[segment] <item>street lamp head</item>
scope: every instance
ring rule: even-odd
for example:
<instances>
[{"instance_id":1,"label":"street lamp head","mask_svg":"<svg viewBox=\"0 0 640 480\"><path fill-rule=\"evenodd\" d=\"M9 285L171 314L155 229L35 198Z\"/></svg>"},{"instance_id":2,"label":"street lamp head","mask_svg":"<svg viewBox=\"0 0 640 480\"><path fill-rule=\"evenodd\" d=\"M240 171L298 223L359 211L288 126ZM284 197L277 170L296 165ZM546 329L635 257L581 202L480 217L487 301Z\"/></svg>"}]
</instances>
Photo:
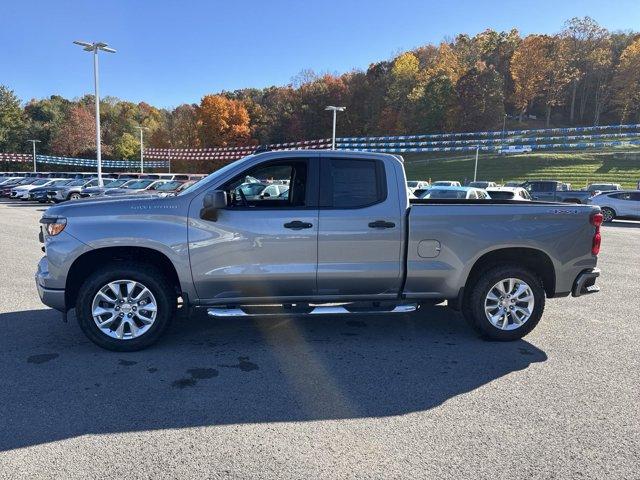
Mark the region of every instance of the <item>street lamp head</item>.
<instances>
[{"instance_id":1,"label":"street lamp head","mask_svg":"<svg viewBox=\"0 0 640 480\"><path fill-rule=\"evenodd\" d=\"M96 42L92 43L83 41L73 41L74 44L84 47L83 50L88 51L94 51L101 50L110 53L117 53L113 48L108 47L108 44L101 42Z\"/></svg>"},{"instance_id":2,"label":"street lamp head","mask_svg":"<svg viewBox=\"0 0 640 480\"><path fill-rule=\"evenodd\" d=\"M346 107L336 106L327 106L325 109L325 110L330 111L342 111L346 110Z\"/></svg>"}]
</instances>

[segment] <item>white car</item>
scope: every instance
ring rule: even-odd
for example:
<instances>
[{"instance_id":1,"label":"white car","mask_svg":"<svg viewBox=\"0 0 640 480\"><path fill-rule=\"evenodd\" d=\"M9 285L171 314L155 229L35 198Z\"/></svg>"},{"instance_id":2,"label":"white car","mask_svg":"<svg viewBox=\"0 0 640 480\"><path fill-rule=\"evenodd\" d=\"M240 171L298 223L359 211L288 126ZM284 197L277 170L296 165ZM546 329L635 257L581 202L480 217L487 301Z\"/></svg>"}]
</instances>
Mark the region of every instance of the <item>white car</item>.
<instances>
[{"instance_id":1,"label":"white car","mask_svg":"<svg viewBox=\"0 0 640 480\"><path fill-rule=\"evenodd\" d=\"M424 199L441 199L450 200L473 199L491 199L491 197L486 190L471 187L451 186L433 186L419 198Z\"/></svg>"},{"instance_id":2,"label":"white car","mask_svg":"<svg viewBox=\"0 0 640 480\"><path fill-rule=\"evenodd\" d=\"M259 198L276 198L282 195L289 190L289 186L281 184L272 184L265 187L259 194Z\"/></svg>"},{"instance_id":3,"label":"white car","mask_svg":"<svg viewBox=\"0 0 640 480\"><path fill-rule=\"evenodd\" d=\"M52 184L56 181L62 179L56 178L41 178L28 185L24 185L13 188L11 191L10 197L15 199L28 200L30 191L35 188L48 186Z\"/></svg>"},{"instance_id":4,"label":"white car","mask_svg":"<svg viewBox=\"0 0 640 480\"><path fill-rule=\"evenodd\" d=\"M600 206L603 216L603 222L611 222L614 218L623 217L627 218L640 219L640 190L627 190L623 191L617 191L601 193L587 199L586 203Z\"/></svg>"},{"instance_id":5,"label":"white car","mask_svg":"<svg viewBox=\"0 0 640 480\"><path fill-rule=\"evenodd\" d=\"M457 181L437 181L432 183L432 187L442 187L440 186L449 187L460 187L461 183Z\"/></svg>"},{"instance_id":6,"label":"white car","mask_svg":"<svg viewBox=\"0 0 640 480\"><path fill-rule=\"evenodd\" d=\"M503 187L489 187L486 189L492 199L514 200L523 201L531 201L531 197L528 191L521 187L509 187L505 186Z\"/></svg>"},{"instance_id":7,"label":"white car","mask_svg":"<svg viewBox=\"0 0 640 480\"><path fill-rule=\"evenodd\" d=\"M423 181L411 180L406 182L408 190L412 193L416 191L417 190L423 190L428 189L430 185L428 181Z\"/></svg>"}]
</instances>

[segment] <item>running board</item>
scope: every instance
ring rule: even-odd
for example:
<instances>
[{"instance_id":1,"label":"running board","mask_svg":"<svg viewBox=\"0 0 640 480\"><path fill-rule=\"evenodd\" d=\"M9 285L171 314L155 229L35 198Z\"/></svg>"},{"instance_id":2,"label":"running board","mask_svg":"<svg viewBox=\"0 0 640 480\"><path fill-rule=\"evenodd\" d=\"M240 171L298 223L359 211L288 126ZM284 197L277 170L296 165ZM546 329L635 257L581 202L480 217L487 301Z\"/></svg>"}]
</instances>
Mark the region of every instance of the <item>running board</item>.
<instances>
[{"instance_id":1,"label":"running board","mask_svg":"<svg viewBox=\"0 0 640 480\"><path fill-rule=\"evenodd\" d=\"M350 309L348 305L312 306L305 310L283 308L275 310L272 308L262 311L256 306L251 307L252 312L247 312L241 307L233 307L229 308L221 307L210 307L206 309L209 316L218 318L225 317L277 316L286 315L334 315L357 314L405 313L415 312L418 308L418 303L407 304L397 305L390 309L371 308L355 307Z\"/></svg>"}]
</instances>

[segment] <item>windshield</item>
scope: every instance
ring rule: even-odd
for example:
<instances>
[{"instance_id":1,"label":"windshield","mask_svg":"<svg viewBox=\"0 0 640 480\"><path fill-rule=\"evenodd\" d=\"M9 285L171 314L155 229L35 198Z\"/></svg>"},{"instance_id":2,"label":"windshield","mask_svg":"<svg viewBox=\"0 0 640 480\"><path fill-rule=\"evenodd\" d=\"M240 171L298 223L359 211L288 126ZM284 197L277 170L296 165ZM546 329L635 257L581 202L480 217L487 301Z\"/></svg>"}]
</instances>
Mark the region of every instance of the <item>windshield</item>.
<instances>
[{"instance_id":1,"label":"windshield","mask_svg":"<svg viewBox=\"0 0 640 480\"><path fill-rule=\"evenodd\" d=\"M409 187L414 188L418 186L418 181L408 181L407 184Z\"/></svg>"},{"instance_id":2,"label":"windshield","mask_svg":"<svg viewBox=\"0 0 640 480\"><path fill-rule=\"evenodd\" d=\"M159 191L172 191L178 188L182 183L183 182L177 181L170 181L159 186L156 190Z\"/></svg>"},{"instance_id":3,"label":"windshield","mask_svg":"<svg viewBox=\"0 0 640 480\"><path fill-rule=\"evenodd\" d=\"M52 180L46 179L39 179L35 181L30 185L37 186L44 185L50 182Z\"/></svg>"},{"instance_id":4,"label":"windshield","mask_svg":"<svg viewBox=\"0 0 640 480\"><path fill-rule=\"evenodd\" d=\"M82 179L76 179L78 180L73 180L73 181L67 184L67 186L81 186L85 184L86 182L86 180Z\"/></svg>"},{"instance_id":5,"label":"windshield","mask_svg":"<svg viewBox=\"0 0 640 480\"><path fill-rule=\"evenodd\" d=\"M212 173L196 183L186 188L181 192L180 191L179 196L187 194L196 188L198 188L202 183L206 183L210 181L215 181L215 178L225 175L228 171L233 169L239 164L243 162L247 159L252 157L254 155L249 155L228 164Z\"/></svg>"},{"instance_id":6,"label":"windshield","mask_svg":"<svg viewBox=\"0 0 640 480\"><path fill-rule=\"evenodd\" d=\"M69 179L64 179L60 180L56 180L52 182L50 186L62 186L66 185L71 182L70 181Z\"/></svg>"},{"instance_id":7,"label":"windshield","mask_svg":"<svg viewBox=\"0 0 640 480\"><path fill-rule=\"evenodd\" d=\"M147 187L152 183L155 181L153 180L137 180L131 183L127 182L128 183L123 186L123 188L132 189L143 189Z\"/></svg>"},{"instance_id":8,"label":"windshield","mask_svg":"<svg viewBox=\"0 0 640 480\"><path fill-rule=\"evenodd\" d=\"M454 190L436 189L428 190L422 198L427 199L465 199L467 192L463 190Z\"/></svg>"},{"instance_id":9,"label":"windshield","mask_svg":"<svg viewBox=\"0 0 640 480\"><path fill-rule=\"evenodd\" d=\"M112 181L104 185L104 188L114 188L119 187L123 185L128 181L124 180L114 180L116 181Z\"/></svg>"}]
</instances>

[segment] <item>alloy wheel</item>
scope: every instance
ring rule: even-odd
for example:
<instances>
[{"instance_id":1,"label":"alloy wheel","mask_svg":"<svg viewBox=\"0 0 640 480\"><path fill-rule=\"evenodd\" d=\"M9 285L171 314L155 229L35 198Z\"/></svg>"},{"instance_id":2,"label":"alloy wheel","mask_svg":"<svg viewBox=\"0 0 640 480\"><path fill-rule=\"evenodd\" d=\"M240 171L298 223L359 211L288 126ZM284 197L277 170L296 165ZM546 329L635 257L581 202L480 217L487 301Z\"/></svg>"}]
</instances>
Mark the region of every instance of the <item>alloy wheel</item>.
<instances>
[{"instance_id":1,"label":"alloy wheel","mask_svg":"<svg viewBox=\"0 0 640 480\"><path fill-rule=\"evenodd\" d=\"M142 283L132 280L117 280L108 283L98 290L92 302L92 314L94 322L101 332L110 337L120 340L129 340L137 338L145 334L155 322L157 315L157 302L152 292Z\"/></svg>"},{"instance_id":2,"label":"alloy wheel","mask_svg":"<svg viewBox=\"0 0 640 480\"><path fill-rule=\"evenodd\" d=\"M522 280L517 278L506 278L496 283L487 293L484 304L486 317L493 326L501 330L514 330L520 327L527 322L532 315L535 303L534 295L530 286Z\"/></svg>"}]
</instances>

